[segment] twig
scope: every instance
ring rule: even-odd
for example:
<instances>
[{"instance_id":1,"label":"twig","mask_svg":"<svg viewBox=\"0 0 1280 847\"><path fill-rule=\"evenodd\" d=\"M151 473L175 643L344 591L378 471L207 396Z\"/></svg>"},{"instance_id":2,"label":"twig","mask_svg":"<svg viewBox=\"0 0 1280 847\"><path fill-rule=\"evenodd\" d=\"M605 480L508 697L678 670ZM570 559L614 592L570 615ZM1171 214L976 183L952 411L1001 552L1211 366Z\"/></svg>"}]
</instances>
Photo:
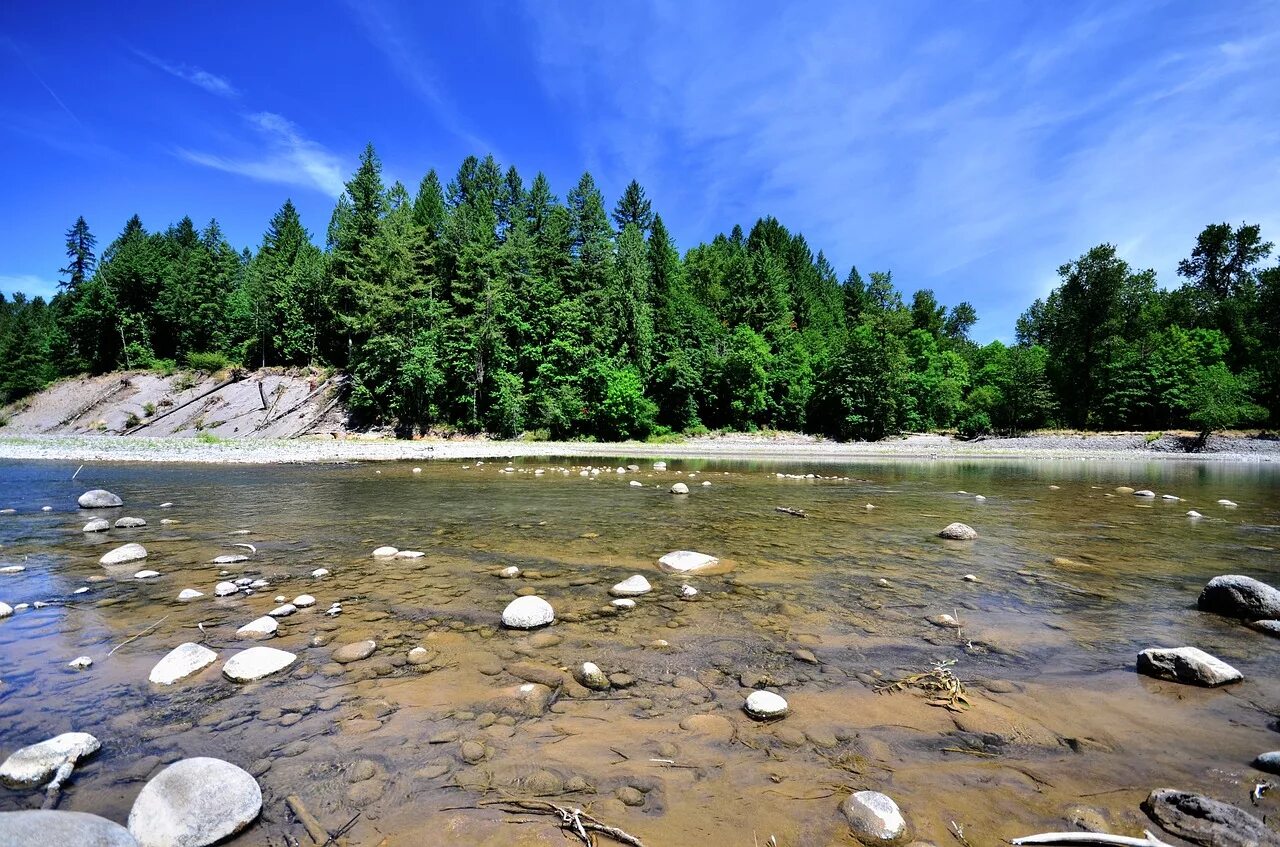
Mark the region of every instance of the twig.
<instances>
[{"instance_id":1,"label":"twig","mask_svg":"<svg viewBox=\"0 0 1280 847\"><path fill-rule=\"evenodd\" d=\"M941 752L958 753L980 757L989 758L998 758L998 754L983 751L953 747L941 748Z\"/></svg>"},{"instance_id":2,"label":"twig","mask_svg":"<svg viewBox=\"0 0 1280 847\"><path fill-rule=\"evenodd\" d=\"M41 809L50 810L55 808L60 798L62 784L70 777L74 769L74 762L68 761L59 766L54 777L46 787L46 794Z\"/></svg>"},{"instance_id":3,"label":"twig","mask_svg":"<svg viewBox=\"0 0 1280 847\"><path fill-rule=\"evenodd\" d=\"M1070 844L1116 845L1116 847L1172 847L1166 842L1162 841L1149 831L1144 830L1145 839L1100 833L1078 832L1052 832L1011 839L1011 845Z\"/></svg>"},{"instance_id":4,"label":"twig","mask_svg":"<svg viewBox=\"0 0 1280 847\"><path fill-rule=\"evenodd\" d=\"M85 465L81 464L73 475L70 481L74 481Z\"/></svg>"},{"instance_id":5,"label":"twig","mask_svg":"<svg viewBox=\"0 0 1280 847\"><path fill-rule=\"evenodd\" d=\"M113 648L107 655L109 657L120 648L145 635L156 628L170 616L166 615L158 621L139 633L135 635Z\"/></svg>"},{"instance_id":6,"label":"twig","mask_svg":"<svg viewBox=\"0 0 1280 847\"><path fill-rule=\"evenodd\" d=\"M600 833L631 847L644 847L640 839L616 827L607 825L580 809L569 809L541 801L521 800L508 800L494 800L493 804L512 806L520 811L555 815L560 818L562 828L574 833L588 847L592 847L593 842L588 832ZM505 809L511 813L518 813L511 809Z\"/></svg>"},{"instance_id":7,"label":"twig","mask_svg":"<svg viewBox=\"0 0 1280 847\"><path fill-rule=\"evenodd\" d=\"M303 825L313 842L317 844L324 844L332 840L330 834L309 811L297 795L287 795L286 803L298 821Z\"/></svg>"},{"instance_id":8,"label":"twig","mask_svg":"<svg viewBox=\"0 0 1280 847\"><path fill-rule=\"evenodd\" d=\"M349 821L331 835L327 841L321 847L329 847L329 845L336 845L339 838L344 835L350 830L362 813L358 811Z\"/></svg>"}]
</instances>

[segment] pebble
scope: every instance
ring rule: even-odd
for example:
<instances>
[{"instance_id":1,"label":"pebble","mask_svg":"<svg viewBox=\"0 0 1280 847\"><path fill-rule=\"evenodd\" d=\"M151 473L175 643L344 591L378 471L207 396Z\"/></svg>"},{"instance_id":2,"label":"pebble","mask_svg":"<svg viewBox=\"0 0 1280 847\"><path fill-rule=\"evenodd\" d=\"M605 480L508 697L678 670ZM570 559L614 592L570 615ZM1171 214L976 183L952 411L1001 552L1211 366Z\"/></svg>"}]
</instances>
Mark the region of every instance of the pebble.
<instances>
[{"instance_id":1,"label":"pebble","mask_svg":"<svg viewBox=\"0 0 1280 847\"><path fill-rule=\"evenodd\" d=\"M484 759L486 755L486 751L483 745L478 742L471 740L461 743L459 752L463 761L469 764L476 764Z\"/></svg>"},{"instance_id":2,"label":"pebble","mask_svg":"<svg viewBox=\"0 0 1280 847\"><path fill-rule=\"evenodd\" d=\"M319 568L311 571L311 576L317 578L323 577L329 575L330 571L324 568Z\"/></svg>"},{"instance_id":3,"label":"pebble","mask_svg":"<svg viewBox=\"0 0 1280 847\"><path fill-rule=\"evenodd\" d=\"M95 518L86 523L81 531L87 533L94 532L100 532L108 530L111 525L109 521L103 518Z\"/></svg>"},{"instance_id":4,"label":"pebble","mask_svg":"<svg viewBox=\"0 0 1280 847\"><path fill-rule=\"evenodd\" d=\"M262 616L239 628L236 633L237 637L259 640L270 638L276 633L278 626L276 619L270 616Z\"/></svg>"},{"instance_id":5,"label":"pebble","mask_svg":"<svg viewBox=\"0 0 1280 847\"><path fill-rule=\"evenodd\" d=\"M141 544L131 543L116 548L101 557L98 563L105 566L127 563L147 558L147 551Z\"/></svg>"},{"instance_id":6,"label":"pebble","mask_svg":"<svg viewBox=\"0 0 1280 847\"><path fill-rule=\"evenodd\" d=\"M902 837L906 828L906 823L896 803L886 795L872 791L859 791L847 798L841 806L841 810L852 828L855 836L861 840L872 843L896 841Z\"/></svg>"},{"instance_id":7,"label":"pebble","mask_svg":"<svg viewBox=\"0 0 1280 847\"><path fill-rule=\"evenodd\" d=\"M423 647L419 646L410 650L408 654L407 660L410 665L421 665L428 664L434 656L433 652Z\"/></svg>"},{"instance_id":8,"label":"pebble","mask_svg":"<svg viewBox=\"0 0 1280 847\"><path fill-rule=\"evenodd\" d=\"M198 598L204 596L203 592L201 592L195 589L188 588L182 590L177 597L177 600L182 601L186 601Z\"/></svg>"},{"instance_id":9,"label":"pebble","mask_svg":"<svg viewBox=\"0 0 1280 847\"><path fill-rule=\"evenodd\" d=\"M375 652L377 645L373 640L366 640L345 645L335 650L332 655L332 660L340 664L346 664L366 659Z\"/></svg>"},{"instance_id":10,"label":"pebble","mask_svg":"<svg viewBox=\"0 0 1280 847\"><path fill-rule=\"evenodd\" d=\"M954 522L945 527L938 533L938 537L951 540L972 540L977 538L977 532L964 523Z\"/></svg>"},{"instance_id":11,"label":"pebble","mask_svg":"<svg viewBox=\"0 0 1280 847\"><path fill-rule=\"evenodd\" d=\"M316 600L312 595L306 594L302 594L292 600L292 605L298 608L304 608L313 606L316 604Z\"/></svg>"},{"instance_id":12,"label":"pebble","mask_svg":"<svg viewBox=\"0 0 1280 847\"><path fill-rule=\"evenodd\" d=\"M1228 499L1220 499L1216 501L1217 505L1226 507L1231 508L1237 507L1238 504Z\"/></svg>"},{"instance_id":13,"label":"pebble","mask_svg":"<svg viewBox=\"0 0 1280 847\"><path fill-rule=\"evenodd\" d=\"M160 573L154 570L142 570L137 572L133 576L137 579L146 579L159 577Z\"/></svg>"},{"instance_id":14,"label":"pebble","mask_svg":"<svg viewBox=\"0 0 1280 847\"><path fill-rule=\"evenodd\" d=\"M378 558L385 558L394 557L399 552L398 548L390 546L383 546L377 548L373 551L372 556Z\"/></svg>"},{"instance_id":15,"label":"pebble","mask_svg":"<svg viewBox=\"0 0 1280 847\"><path fill-rule=\"evenodd\" d=\"M225 582L219 582L215 587L215 596L228 596L237 593L239 590L239 586L231 582L223 581Z\"/></svg>"},{"instance_id":16,"label":"pebble","mask_svg":"<svg viewBox=\"0 0 1280 847\"><path fill-rule=\"evenodd\" d=\"M406 550L400 550L395 554L395 558L402 559L414 559L423 558L426 554L420 551Z\"/></svg>"},{"instance_id":17,"label":"pebble","mask_svg":"<svg viewBox=\"0 0 1280 847\"><path fill-rule=\"evenodd\" d=\"M283 670L293 664L297 659L296 655L285 651L263 646L256 646L242 651L231 657L224 665L223 672L228 678L238 682L246 682L256 680Z\"/></svg>"},{"instance_id":18,"label":"pebble","mask_svg":"<svg viewBox=\"0 0 1280 847\"><path fill-rule=\"evenodd\" d=\"M610 686L610 679L597 665L591 662L584 662L574 670L574 678L584 687L594 690L607 690Z\"/></svg>"},{"instance_id":19,"label":"pebble","mask_svg":"<svg viewBox=\"0 0 1280 847\"><path fill-rule=\"evenodd\" d=\"M515 566L508 566L499 571L498 574L499 578L508 579L514 578L519 576L521 572L519 568Z\"/></svg>"},{"instance_id":20,"label":"pebble","mask_svg":"<svg viewBox=\"0 0 1280 847\"><path fill-rule=\"evenodd\" d=\"M632 480L628 483L630 487L643 488L643 483L637 480Z\"/></svg>"},{"instance_id":21,"label":"pebble","mask_svg":"<svg viewBox=\"0 0 1280 847\"><path fill-rule=\"evenodd\" d=\"M1187 517L1194 519L1199 519L1203 517L1202 514L1195 510L1191 510L1186 513Z\"/></svg>"},{"instance_id":22,"label":"pebble","mask_svg":"<svg viewBox=\"0 0 1280 847\"><path fill-rule=\"evenodd\" d=\"M976 583L980 581L976 575L972 574L967 574L962 577L962 579L967 582Z\"/></svg>"},{"instance_id":23,"label":"pebble","mask_svg":"<svg viewBox=\"0 0 1280 847\"><path fill-rule=\"evenodd\" d=\"M744 709L750 716L761 719L781 718L788 714L789 708L787 701L777 693L762 690L753 692L746 698Z\"/></svg>"},{"instance_id":24,"label":"pebble","mask_svg":"<svg viewBox=\"0 0 1280 847\"><path fill-rule=\"evenodd\" d=\"M117 528L138 528L146 526L147 522L143 519L135 517L121 517L115 521L114 526Z\"/></svg>"},{"instance_id":25,"label":"pebble","mask_svg":"<svg viewBox=\"0 0 1280 847\"><path fill-rule=\"evenodd\" d=\"M618 789L615 795L623 804L629 807L638 807L643 805L645 801L645 797L644 793L632 786L625 786Z\"/></svg>"},{"instance_id":26,"label":"pebble","mask_svg":"<svg viewBox=\"0 0 1280 847\"><path fill-rule=\"evenodd\" d=\"M612 600L610 605L615 608L627 610L634 609L637 605L635 600L624 598Z\"/></svg>"},{"instance_id":27,"label":"pebble","mask_svg":"<svg viewBox=\"0 0 1280 847\"><path fill-rule=\"evenodd\" d=\"M1147 489L1132 491L1134 496L1144 498L1153 498L1156 496L1154 492Z\"/></svg>"},{"instance_id":28,"label":"pebble","mask_svg":"<svg viewBox=\"0 0 1280 847\"><path fill-rule=\"evenodd\" d=\"M297 610L295 605L287 603L268 612L268 615L275 618L284 617L294 614Z\"/></svg>"},{"instance_id":29,"label":"pebble","mask_svg":"<svg viewBox=\"0 0 1280 847\"><path fill-rule=\"evenodd\" d=\"M249 557L241 554L229 554L227 555L220 555L211 560L213 564L230 564L243 562L248 560Z\"/></svg>"},{"instance_id":30,"label":"pebble","mask_svg":"<svg viewBox=\"0 0 1280 847\"><path fill-rule=\"evenodd\" d=\"M687 584L682 584L680 591L680 595L682 599L688 600L696 598L701 593L694 587Z\"/></svg>"},{"instance_id":31,"label":"pebble","mask_svg":"<svg viewBox=\"0 0 1280 847\"><path fill-rule=\"evenodd\" d=\"M652 591L652 587L646 578L642 575L636 574L613 586L610 590L611 595L622 597L630 597L643 595Z\"/></svg>"}]
</instances>

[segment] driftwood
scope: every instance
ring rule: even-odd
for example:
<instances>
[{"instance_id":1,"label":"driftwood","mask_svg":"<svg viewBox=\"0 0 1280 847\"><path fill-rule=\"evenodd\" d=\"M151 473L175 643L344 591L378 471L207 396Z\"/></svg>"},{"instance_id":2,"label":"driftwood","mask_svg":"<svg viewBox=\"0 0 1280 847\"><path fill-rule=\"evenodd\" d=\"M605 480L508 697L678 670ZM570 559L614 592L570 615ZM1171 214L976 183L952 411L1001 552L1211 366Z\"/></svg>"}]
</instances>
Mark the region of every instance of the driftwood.
<instances>
[{"instance_id":1,"label":"driftwood","mask_svg":"<svg viewBox=\"0 0 1280 847\"><path fill-rule=\"evenodd\" d=\"M295 817L303 826L314 843L319 844L325 844L331 842L331 836L327 829L308 811L300 797L296 795L288 795L285 802Z\"/></svg>"},{"instance_id":2,"label":"driftwood","mask_svg":"<svg viewBox=\"0 0 1280 847\"><path fill-rule=\"evenodd\" d=\"M303 435L327 415L340 401L341 395L339 394L305 425L293 433L289 438L296 438Z\"/></svg>"},{"instance_id":3,"label":"driftwood","mask_svg":"<svg viewBox=\"0 0 1280 847\"><path fill-rule=\"evenodd\" d=\"M243 374L237 371L231 377L218 383L214 386L180 405L124 431L122 435L130 435L184 409L227 386L244 379Z\"/></svg>"},{"instance_id":4,"label":"driftwood","mask_svg":"<svg viewBox=\"0 0 1280 847\"><path fill-rule=\"evenodd\" d=\"M1145 838L1140 838L1112 835L1104 833L1078 832L1052 832L1012 839L1010 843L1018 847L1022 845L1077 844L1086 845L1115 845L1115 847L1173 847L1169 843L1162 841L1149 831L1144 831Z\"/></svg>"},{"instance_id":5,"label":"driftwood","mask_svg":"<svg viewBox=\"0 0 1280 847\"><path fill-rule=\"evenodd\" d=\"M68 761L59 766L54 777L46 787L46 795L41 808L47 810L55 808L59 800L63 783L70 778L74 769L74 762Z\"/></svg>"},{"instance_id":6,"label":"driftwood","mask_svg":"<svg viewBox=\"0 0 1280 847\"><path fill-rule=\"evenodd\" d=\"M77 408L69 415L57 423L45 428L43 432L51 432L61 426L65 426L70 424L87 414L100 404L121 390L132 385L127 378L123 378L103 393L95 397L89 402Z\"/></svg>"},{"instance_id":7,"label":"driftwood","mask_svg":"<svg viewBox=\"0 0 1280 847\"><path fill-rule=\"evenodd\" d=\"M266 416L262 422L256 426L254 431L260 431L275 422L291 414L299 409L312 399L327 390L333 379L326 379L326 380L302 399L287 409L278 414Z\"/></svg>"},{"instance_id":8,"label":"driftwood","mask_svg":"<svg viewBox=\"0 0 1280 847\"><path fill-rule=\"evenodd\" d=\"M512 807L503 810L513 814L525 812L559 816L561 823L561 828L573 833L588 847L595 847L590 833L599 833L631 847L644 847L640 839L616 827L607 825L580 809L569 809L543 801L521 800L496 800L492 804Z\"/></svg>"},{"instance_id":9,"label":"driftwood","mask_svg":"<svg viewBox=\"0 0 1280 847\"><path fill-rule=\"evenodd\" d=\"M107 655L110 656L120 648L145 635L157 627L167 619L170 615L166 615L158 621L137 634L124 641L112 649Z\"/></svg>"}]
</instances>

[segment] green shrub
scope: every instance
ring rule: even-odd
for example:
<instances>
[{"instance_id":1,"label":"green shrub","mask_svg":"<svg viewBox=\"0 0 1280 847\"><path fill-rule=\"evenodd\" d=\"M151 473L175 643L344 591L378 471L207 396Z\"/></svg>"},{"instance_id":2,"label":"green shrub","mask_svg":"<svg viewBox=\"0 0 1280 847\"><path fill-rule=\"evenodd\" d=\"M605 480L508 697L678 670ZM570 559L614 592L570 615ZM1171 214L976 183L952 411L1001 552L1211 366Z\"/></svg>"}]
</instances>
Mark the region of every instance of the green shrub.
<instances>
[{"instance_id":1,"label":"green shrub","mask_svg":"<svg viewBox=\"0 0 1280 847\"><path fill-rule=\"evenodd\" d=\"M147 418L154 416L156 412L156 408L155 404L151 402L144 403L143 410L144 414Z\"/></svg>"},{"instance_id":2,"label":"green shrub","mask_svg":"<svg viewBox=\"0 0 1280 847\"><path fill-rule=\"evenodd\" d=\"M551 440L551 434L549 429L545 428L530 430L521 433L519 440L527 442L545 442Z\"/></svg>"},{"instance_id":3,"label":"green shrub","mask_svg":"<svg viewBox=\"0 0 1280 847\"><path fill-rule=\"evenodd\" d=\"M1147 445L1159 440L1163 436L1163 432L1150 432L1145 435L1144 441Z\"/></svg>"},{"instance_id":4,"label":"green shrub","mask_svg":"<svg viewBox=\"0 0 1280 847\"><path fill-rule=\"evenodd\" d=\"M685 437L693 438L704 437L711 434L711 430L704 425L699 423L685 429L683 433Z\"/></svg>"},{"instance_id":5,"label":"green shrub","mask_svg":"<svg viewBox=\"0 0 1280 847\"><path fill-rule=\"evenodd\" d=\"M196 437L196 439L199 443L208 444L215 444L219 443L223 440L212 433L204 432L199 432Z\"/></svg>"},{"instance_id":6,"label":"green shrub","mask_svg":"<svg viewBox=\"0 0 1280 847\"><path fill-rule=\"evenodd\" d=\"M180 392L188 390L192 388L197 384L197 380L193 373L185 372L178 375L174 381L173 386L174 390Z\"/></svg>"},{"instance_id":7,"label":"green shrub","mask_svg":"<svg viewBox=\"0 0 1280 847\"><path fill-rule=\"evenodd\" d=\"M134 412L130 412L127 417L125 423L125 429L131 429L138 426L142 423L141 419Z\"/></svg>"},{"instance_id":8,"label":"green shrub","mask_svg":"<svg viewBox=\"0 0 1280 847\"><path fill-rule=\"evenodd\" d=\"M176 372L177 368L176 360L170 359L166 359L152 358L147 365L149 369L157 372L164 376L169 376Z\"/></svg>"},{"instance_id":9,"label":"green shrub","mask_svg":"<svg viewBox=\"0 0 1280 847\"><path fill-rule=\"evenodd\" d=\"M232 366L233 362L225 354L218 352L193 352L186 355L187 366L193 370L214 373Z\"/></svg>"}]
</instances>

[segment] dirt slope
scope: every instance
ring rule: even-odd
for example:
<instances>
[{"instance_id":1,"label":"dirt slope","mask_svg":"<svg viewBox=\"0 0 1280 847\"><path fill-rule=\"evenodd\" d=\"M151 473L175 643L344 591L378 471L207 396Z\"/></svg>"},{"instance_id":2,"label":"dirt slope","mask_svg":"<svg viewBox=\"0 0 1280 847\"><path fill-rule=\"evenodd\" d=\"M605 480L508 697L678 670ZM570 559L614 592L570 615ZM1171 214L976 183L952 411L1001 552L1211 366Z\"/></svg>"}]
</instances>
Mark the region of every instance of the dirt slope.
<instances>
[{"instance_id":1,"label":"dirt slope","mask_svg":"<svg viewBox=\"0 0 1280 847\"><path fill-rule=\"evenodd\" d=\"M342 378L307 369L266 369L250 372L223 372L212 374L182 372L167 376L152 372L136 371L67 379L0 411L7 420L2 432L18 435L133 434L141 436L195 436L203 432L222 438L285 438L311 434L345 433L345 411L337 401Z\"/></svg>"}]
</instances>

